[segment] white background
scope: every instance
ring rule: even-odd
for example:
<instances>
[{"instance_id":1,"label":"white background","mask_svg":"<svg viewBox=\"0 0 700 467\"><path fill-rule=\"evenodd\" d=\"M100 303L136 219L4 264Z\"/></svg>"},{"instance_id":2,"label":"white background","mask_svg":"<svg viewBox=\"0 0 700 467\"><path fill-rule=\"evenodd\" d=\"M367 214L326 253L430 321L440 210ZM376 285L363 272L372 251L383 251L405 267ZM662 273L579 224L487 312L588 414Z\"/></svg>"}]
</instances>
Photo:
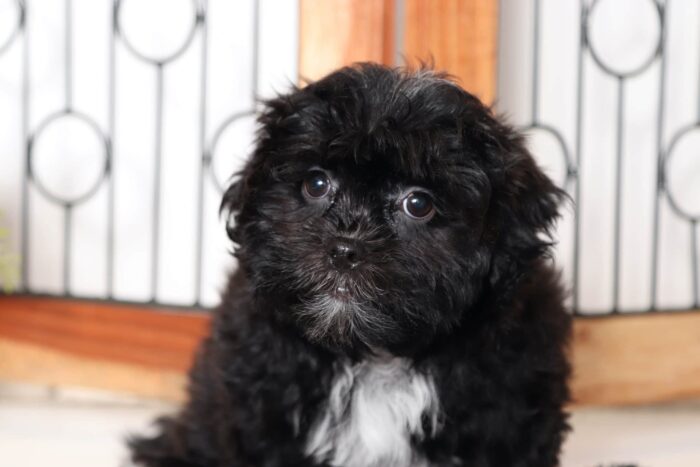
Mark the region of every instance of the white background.
<instances>
[{"instance_id":1,"label":"white background","mask_svg":"<svg viewBox=\"0 0 700 467\"><path fill-rule=\"evenodd\" d=\"M156 80L155 67L135 57L119 39L116 48L114 155L115 230L114 299L148 301L151 297L151 237L153 222ZM188 305L195 301L195 272L200 146L202 31L199 27L183 54L164 67L164 100L159 269L156 301ZM206 98L206 146L211 147L214 136L232 114L253 109L253 1L208 0L208 60ZM95 120L103 132L109 133L109 68L111 0L73 0L73 99L75 108ZM34 132L47 116L63 108L66 98L64 90L64 1L28 0L28 16L30 96L29 119L30 131ZM22 40L21 36L0 59L0 209L5 212L17 252L22 238L20 215L21 182L24 165L22 134ZM96 136L81 125L63 119L46 128L37 139L34 167L39 178L60 193L82 193L98 178L103 164L103 151ZM258 74L258 95L266 98L296 82L298 10L297 0L264 0L260 2L260 48ZM70 293L101 298L107 295L107 183L90 199L74 209ZM186 40L195 14L192 0L124 0L120 20L125 36L138 51L156 56L179 48ZM63 211L32 188L30 192L29 243L29 287L38 292L63 293ZM220 195L209 172L204 177L204 220L203 303L215 304L227 270L234 266L218 211ZM213 165L216 178L224 185L249 149L253 119L246 118L224 128L216 146ZM0 42L13 25L14 1L0 0Z\"/></svg>"},{"instance_id":2,"label":"white background","mask_svg":"<svg viewBox=\"0 0 700 467\"><path fill-rule=\"evenodd\" d=\"M138 59L118 40L116 48L114 155L115 231L114 298L145 301L151 299L151 251L155 118L155 67ZM164 67L164 99L161 233L159 241L160 274L156 298L159 302L189 304L194 301L200 142L202 31L198 28L182 56ZM603 73L586 54L580 174L581 190L580 306L585 310L602 311L612 308L617 81ZM649 308L656 174L659 61L625 84L620 305L625 311ZM206 96L206 146L211 147L214 136L232 114L252 109L252 1L209 0L209 45ZM558 129L573 155L576 138L576 84L580 17L578 0L541 0L540 120ZM96 121L103 133L109 131L109 53L111 1L107 0L73 0L73 100L76 108ZM28 0L29 131L33 133L48 116L64 107L64 1ZM698 119L700 1L676 0L669 7L666 94L662 146L666 149L675 132ZM22 132L22 57L24 41L20 36L0 58L0 206L13 233L12 244L19 253L23 237L20 220L21 181L25 163ZM35 171L47 186L66 193L81 193L100 176L102 151L98 138L84 127L64 119L42 131L35 150ZM531 103L533 0L503 0L501 13L499 109L518 125L529 124ZM592 43L605 62L621 68L641 62L653 51L659 32L651 0L601 0L590 21ZM75 209L72 229L71 294L100 297L107 295L107 183L91 199ZM296 81L298 18L297 0L261 0L260 12L259 94L266 97ZM126 36L141 52L156 54L179 47L187 36L193 17L192 0L125 0L121 20ZM33 188L30 192L29 285L34 291L62 293L63 212ZM690 225L671 211L666 198L661 199L657 305L661 307L689 307L692 303ZM204 254L202 284L203 303L213 305L232 261L217 209L220 195L208 173L204 185ZM675 152L669 175L675 195L684 207L700 215L700 131L683 140ZM223 184L249 150L251 121L244 119L224 129L214 154L214 170ZM558 259L569 282L573 275L573 206L559 225ZM561 155L550 137L534 132L531 141L537 156L554 178L562 180ZM0 47L13 28L16 11L14 0L0 0Z\"/></svg>"},{"instance_id":3,"label":"white background","mask_svg":"<svg viewBox=\"0 0 700 467\"><path fill-rule=\"evenodd\" d=\"M580 305L583 310L604 311L612 308L615 182L617 131L617 80L603 73L587 53L583 62L585 80L582 121L581 161L579 169L581 180L581 198L578 204L581 216L580 275ZM650 307L654 205L655 201L660 65L658 59L643 73L626 81L625 87L620 270L620 307L624 310L642 310ZM557 128L572 151L576 143L577 82L580 18L579 0L541 0L539 113L541 121ZM699 30L700 2L693 0L674 0L668 5L667 60L662 146L668 148L670 140L679 129L698 120L698 104L700 40ZM658 41L658 18L651 0L600 0L589 18L590 39L604 62L622 71L642 62L651 55ZM507 114L515 125L529 125L531 112L532 61L534 2L530 0L503 0L500 57L499 110ZM674 214L665 196L660 203L660 231L657 305L662 308L690 307L693 302L690 235L691 225ZM674 194L682 206L700 216L700 135L699 131L691 134L676 147L668 173ZM540 133L531 132L533 150L543 166L558 180L562 179L561 153L557 146ZM573 207L559 224L558 263L564 266L565 276L571 284L573 249ZM700 232L694 231L700 242Z\"/></svg>"}]
</instances>

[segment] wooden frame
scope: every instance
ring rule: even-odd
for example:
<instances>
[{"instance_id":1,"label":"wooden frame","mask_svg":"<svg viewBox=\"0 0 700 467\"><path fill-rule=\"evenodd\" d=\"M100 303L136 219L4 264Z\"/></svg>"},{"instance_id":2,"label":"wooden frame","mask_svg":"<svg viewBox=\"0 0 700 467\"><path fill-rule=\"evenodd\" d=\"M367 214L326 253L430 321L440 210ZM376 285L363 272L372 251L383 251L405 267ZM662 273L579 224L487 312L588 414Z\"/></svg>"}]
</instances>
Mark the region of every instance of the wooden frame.
<instances>
[{"instance_id":1,"label":"wooden frame","mask_svg":"<svg viewBox=\"0 0 700 467\"><path fill-rule=\"evenodd\" d=\"M186 374L199 341L207 334L209 315L201 313L186 313L85 301L0 296L0 378L56 385L74 385L121 391L132 394L169 400L182 400ZM572 383L574 404L582 405L636 404L700 397L700 313L659 313L643 315L575 319L571 352L574 371Z\"/></svg>"},{"instance_id":2,"label":"wooden frame","mask_svg":"<svg viewBox=\"0 0 700 467\"><path fill-rule=\"evenodd\" d=\"M79 300L10 296L0 297L0 379L8 379L52 385L72 385L112 390L142 396L168 400L180 400L183 396L187 371L191 364L196 347L208 330L209 316L204 313L186 313L157 309Z\"/></svg>"},{"instance_id":3,"label":"wooden frame","mask_svg":"<svg viewBox=\"0 0 700 467\"><path fill-rule=\"evenodd\" d=\"M55 384L95 387L170 400L181 400L189 367L198 342L206 333L209 321L208 315L86 301L5 296L0 298L0 378ZM352 62L369 60L392 65L396 54L396 23L400 23L404 38L402 52L409 63L431 59L437 68L446 70L458 78L464 87L490 102L495 94L497 10L497 0L404 0L405 12L396 12L394 0L300 0L300 77L316 79L335 68ZM655 402L700 396L700 313L650 313L645 315L576 319L571 351L574 373L572 384L574 401L578 404L620 404Z\"/></svg>"},{"instance_id":4,"label":"wooden frame","mask_svg":"<svg viewBox=\"0 0 700 467\"><path fill-rule=\"evenodd\" d=\"M696 398L700 396L700 310L685 312L651 312L628 316L620 315L598 318L580 318L575 321L572 354L574 377L572 383L574 402L585 405L596 404L638 404Z\"/></svg>"}]
</instances>

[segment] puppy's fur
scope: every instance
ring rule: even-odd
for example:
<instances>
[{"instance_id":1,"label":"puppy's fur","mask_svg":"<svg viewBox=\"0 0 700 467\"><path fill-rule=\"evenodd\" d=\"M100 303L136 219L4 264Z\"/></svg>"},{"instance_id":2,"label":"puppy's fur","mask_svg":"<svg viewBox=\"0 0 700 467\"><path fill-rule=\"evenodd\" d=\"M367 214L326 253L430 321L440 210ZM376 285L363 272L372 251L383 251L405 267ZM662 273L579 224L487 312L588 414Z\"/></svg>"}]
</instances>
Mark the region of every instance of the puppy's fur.
<instances>
[{"instance_id":1,"label":"puppy's fur","mask_svg":"<svg viewBox=\"0 0 700 467\"><path fill-rule=\"evenodd\" d=\"M191 375L190 400L177 417L162 419L157 437L132 439L133 459L141 465L162 467L305 466L401 466L548 467L557 465L560 446L567 427L563 404L567 401L569 368L564 352L571 326L558 276L548 262L549 235L562 193L538 168L519 135L475 98L442 75L428 70L408 71L363 64L339 70L312 84L266 103L256 150L222 200L239 265L214 316L210 337L203 343ZM433 216L415 220L403 211L405 198L418 190L434 202ZM327 175L329 194L316 198L303 193L311 173ZM339 238L354 248L351 267L339 267L332 252Z\"/></svg>"}]
</instances>

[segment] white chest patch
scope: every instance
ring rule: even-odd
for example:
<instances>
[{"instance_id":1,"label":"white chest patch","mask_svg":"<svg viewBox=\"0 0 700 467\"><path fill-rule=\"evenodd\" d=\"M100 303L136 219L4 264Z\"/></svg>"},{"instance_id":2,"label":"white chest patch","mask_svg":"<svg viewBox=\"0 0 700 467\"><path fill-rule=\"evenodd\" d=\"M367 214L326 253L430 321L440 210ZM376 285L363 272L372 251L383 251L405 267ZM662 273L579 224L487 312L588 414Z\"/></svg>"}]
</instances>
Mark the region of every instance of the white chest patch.
<instances>
[{"instance_id":1,"label":"white chest patch","mask_svg":"<svg viewBox=\"0 0 700 467\"><path fill-rule=\"evenodd\" d=\"M415 371L407 359L391 358L389 359L365 361L354 365L344 364L337 369L326 406L319 414L306 440L305 452L319 462L328 462L331 466L356 467L422 467L428 464L412 447L410 438L424 439L423 418L427 417L432 435L438 430L439 402L432 377Z\"/></svg>"}]
</instances>

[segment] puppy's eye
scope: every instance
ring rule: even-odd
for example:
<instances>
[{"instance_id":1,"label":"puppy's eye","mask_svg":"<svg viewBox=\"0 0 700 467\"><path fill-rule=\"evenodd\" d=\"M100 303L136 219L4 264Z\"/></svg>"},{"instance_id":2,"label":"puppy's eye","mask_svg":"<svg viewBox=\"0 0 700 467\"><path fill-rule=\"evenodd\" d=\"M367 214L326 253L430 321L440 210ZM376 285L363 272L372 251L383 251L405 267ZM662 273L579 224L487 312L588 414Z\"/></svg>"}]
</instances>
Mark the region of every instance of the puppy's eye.
<instances>
[{"instance_id":1,"label":"puppy's eye","mask_svg":"<svg viewBox=\"0 0 700 467\"><path fill-rule=\"evenodd\" d=\"M316 199L325 197L329 194L331 187L331 183L327 175L323 172L319 170L316 170L309 172L303 182L302 188L305 195L310 198Z\"/></svg>"},{"instance_id":2,"label":"puppy's eye","mask_svg":"<svg viewBox=\"0 0 700 467\"><path fill-rule=\"evenodd\" d=\"M429 194L417 191L409 194L404 198L402 204L403 210L410 218L420 220L428 220L434 215L435 211L433 200Z\"/></svg>"}]
</instances>

